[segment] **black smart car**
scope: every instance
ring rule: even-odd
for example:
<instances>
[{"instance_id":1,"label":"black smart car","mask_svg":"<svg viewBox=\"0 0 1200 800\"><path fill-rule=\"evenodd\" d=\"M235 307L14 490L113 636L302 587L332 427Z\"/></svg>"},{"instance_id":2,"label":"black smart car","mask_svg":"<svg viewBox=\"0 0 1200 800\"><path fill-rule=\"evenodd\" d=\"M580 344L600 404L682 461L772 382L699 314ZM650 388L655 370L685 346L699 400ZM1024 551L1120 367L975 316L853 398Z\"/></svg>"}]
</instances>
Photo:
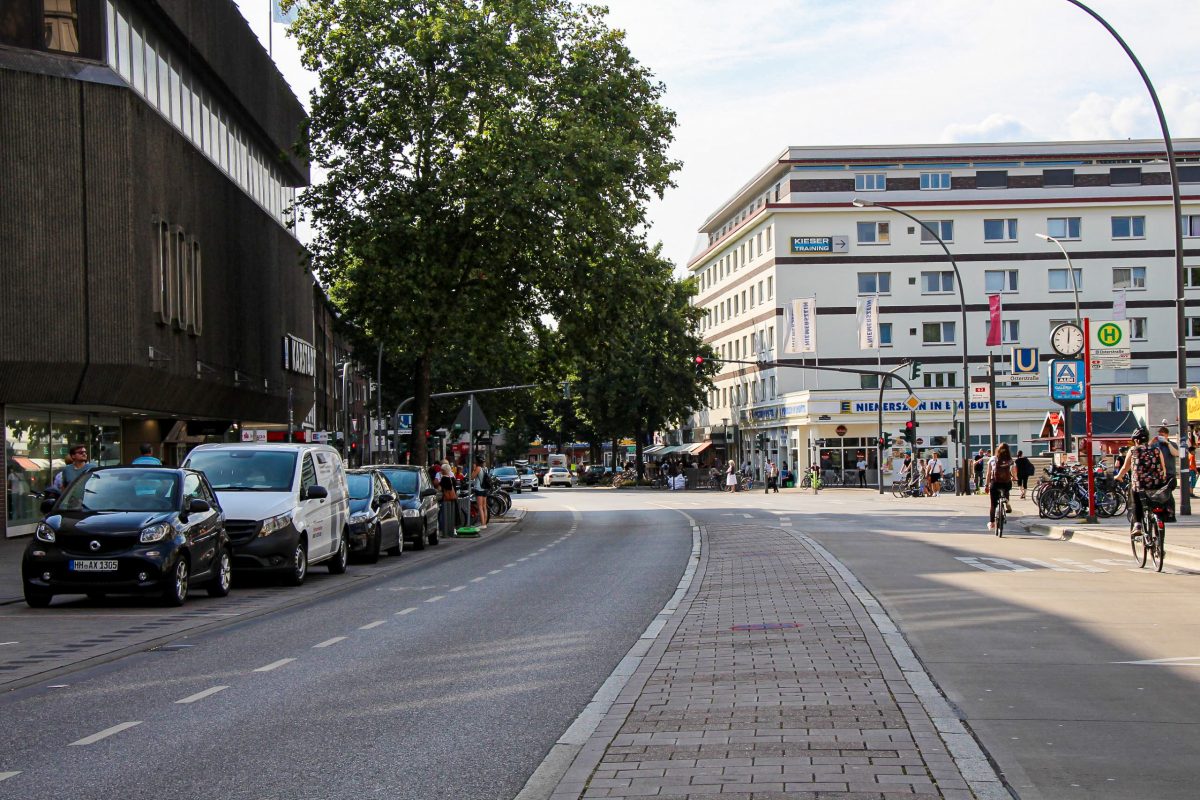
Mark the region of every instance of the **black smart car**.
<instances>
[{"instance_id":1,"label":"black smart car","mask_svg":"<svg viewBox=\"0 0 1200 800\"><path fill-rule=\"evenodd\" d=\"M399 508L397 498L384 475L377 469L366 468L346 471L346 477L349 494L349 539L351 553L365 558L369 564L377 562L383 549L390 555L399 556L403 548Z\"/></svg>"},{"instance_id":2,"label":"black smart car","mask_svg":"<svg viewBox=\"0 0 1200 800\"><path fill-rule=\"evenodd\" d=\"M400 508L403 539L412 543L413 550L423 550L426 544L437 545L439 541L439 514L440 498L425 469L412 465L386 465L376 467L388 482L397 497Z\"/></svg>"},{"instance_id":3,"label":"black smart car","mask_svg":"<svg viewBox=\"0 0 1200 800\"><path fill-rule=\"evenodd\" d=\"M232 571L231 548L225 529L224 514L204 474L190 470L144 467L113 467L94 470L78 477L57 500L43 501L44 517L23 555L22 571L25 600L31 607L47 607L56 594L85 594L94 599L109 594L159 594L167 605L183 605L192 584L206 582L209 595L219 597L229 594Z\"/></svg>"}]
</instances>

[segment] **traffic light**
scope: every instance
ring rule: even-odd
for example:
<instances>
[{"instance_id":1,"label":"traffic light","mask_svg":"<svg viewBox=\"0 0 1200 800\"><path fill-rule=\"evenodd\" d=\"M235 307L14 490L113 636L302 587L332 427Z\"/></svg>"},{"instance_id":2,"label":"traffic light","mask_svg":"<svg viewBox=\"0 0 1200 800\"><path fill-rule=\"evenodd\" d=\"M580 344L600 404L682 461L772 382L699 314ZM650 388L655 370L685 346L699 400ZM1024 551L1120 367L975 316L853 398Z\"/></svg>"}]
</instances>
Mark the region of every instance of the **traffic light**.
<instances>
[{"instance_id":1,"label":"traffic light","mask_svg":"<svg viewBox=\"0 0 1200 800\"><path fill-rule=\"evenodd\" d=\"M953 443L958 443L958 434L957 425L948 431L949 440Z\"/></svg>"},{"instance_id":2,"label":"traffic light","mask_svg":"<svg viewBox=\"0 0 1200 800\"><path fill-rule=\"evenodd\" d=\"M914 361L910 363L910 380L915 381L922 375L922 363L919 361Z\"/></svg>"},{"instance_id":3,"label":"traffic light","mask_svg":"<svg viewBox=\"0 0 1200 800\"><path fill-rule=\"evenodd\" d=\"M905 422L904 427L904 437L909 444L916 444L916 424L915 420L910 420Z\"/></svg>"},{"instance_id":4,"label":"traffic light","mask_svg":"<svg viewBox=\"0 0 1200 800\"><path fill-rule=\"evenodd\" d=\"M886 449L890 447L892 443L892 438L890 433L884 432L879 438L879 444L882 449Z\"/></svg>"},{"instance_id":5,"label":"traffic light","mask_svg":"<svg viewBox=\"0 0 1200 800\"><path fill-rule=\"evenodd\" d=\"M707 359L703 356L698 355L694 357L694 371L697 377L703 376Z\"/></svg>"}]
</instances>

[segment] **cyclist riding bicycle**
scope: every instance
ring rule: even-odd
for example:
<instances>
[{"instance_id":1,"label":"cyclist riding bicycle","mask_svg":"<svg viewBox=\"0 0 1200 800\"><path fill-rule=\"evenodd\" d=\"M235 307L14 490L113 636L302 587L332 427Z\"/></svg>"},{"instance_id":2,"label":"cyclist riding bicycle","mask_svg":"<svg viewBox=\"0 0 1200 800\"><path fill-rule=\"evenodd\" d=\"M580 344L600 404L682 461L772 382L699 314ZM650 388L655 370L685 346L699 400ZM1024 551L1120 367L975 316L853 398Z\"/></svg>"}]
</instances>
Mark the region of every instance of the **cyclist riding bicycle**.
<instances>
[{"instance_id":1,"label":"cyclist riding bicycle","mask_svg":"<svg viewBox=\"0 0 1200 800\"><path fill-rule=\"evenodd\" d=\"M1165 486L1168 482L1165 463L1161 448L1149 444L1150 439L1148 430L1144 427L1140 427L1130 436L1133 446L1129 448L1122 466L1115 478L1118 482L1128 473L1132 474L1128 501L1134 520L1131 537L1139 537L1143 532L1144 496Z\"/></svg>"},{"instance_id":2,"label":"cyclist riding bicycle","mask_svg":"<svg viewBox=\"0 0 1200 800\"><path fill-rule=\"evenodd\" d=\"M1003 498L1006 513L1011 513L1010 496L1015 468L1015 462L1006 443L1001 443L997 448L995 454L988 460L986 468L984 482L989 494L989 515L988 530L995 529L995 519L998 502Z\"/></svg>"}]
</instances>

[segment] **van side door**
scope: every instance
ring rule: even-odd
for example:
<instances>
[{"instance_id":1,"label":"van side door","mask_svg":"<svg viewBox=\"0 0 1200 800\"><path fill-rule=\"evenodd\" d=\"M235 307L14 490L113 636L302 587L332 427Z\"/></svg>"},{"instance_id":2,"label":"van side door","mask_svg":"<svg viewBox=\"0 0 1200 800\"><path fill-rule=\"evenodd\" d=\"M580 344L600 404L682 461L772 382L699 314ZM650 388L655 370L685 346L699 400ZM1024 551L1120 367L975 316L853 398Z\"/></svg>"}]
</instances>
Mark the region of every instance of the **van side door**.
<instances>
[{"instance_id":1,"label":"van side door","mask_svg":"<svg viewBox=\"0 0 1200 800\"><path fill-rule=\"evenodd\" d=\"M308 487L321 485L318 479L317 472L311 453L303 453L301 465L298 505L308 538L309 561L316 561L324 558L332 552L327 499L305 499Z\"/></svg>"}]
</instances>

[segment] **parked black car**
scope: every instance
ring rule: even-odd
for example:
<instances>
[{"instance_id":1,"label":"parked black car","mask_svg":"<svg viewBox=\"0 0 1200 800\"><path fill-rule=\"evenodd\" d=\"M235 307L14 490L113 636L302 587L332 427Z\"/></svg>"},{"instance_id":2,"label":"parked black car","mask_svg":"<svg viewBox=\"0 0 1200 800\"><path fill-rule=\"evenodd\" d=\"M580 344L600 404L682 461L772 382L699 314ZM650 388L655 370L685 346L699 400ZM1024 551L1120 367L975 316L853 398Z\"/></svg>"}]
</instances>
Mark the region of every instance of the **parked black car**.
<instances>
[{"instance_id":1,"label":"parked black car","mask_svg":"<svg viewBox=\"0 0 1200 800\"><path fill-rule=\"evenodd\" d=\"M401 533L400 510L397 497L384 474L377 469L366 468L346 471L350 505L349 528L350 553L364 557L369 564L377 562L383 549L390 555L399 556L403 548L403 538Z\"/></svg>"},{"instance_id":2,"label":"parked black car","mask_svg":"<svg viewBox=\"0 0 1200 800\"><path fill-rule=\"evenodd\" d=\"M225 528L225 516L204 474L188 469L169 469L140 466L95 469L78 477L57 500L43 500L44 521L40 522L23 555L22 572L25 598L30 607L46 607L57 594L85 594L95 599L108 594L159 594L167 605L183 605L192 584L204 582L211 596L222 597L230 592L232 569L231 547Z\"/></svg>"},{"instance_id":3,"label":"parked black car","mask_svg":"<svg viewBox=\"0 0 1200 800\"><path fill-rule=\"evenodd\" d=\"M498 488L502 489L511 493L521 493L523 488L519 473L517 468L513 466L497 466L490 471L493 479L496 483Z\"/></svg>"},{"instance_id":4,"label":"parked black car","mask_svg":"<svg viewBox=\"0 0 1200 800\"><path fill-rule=\"evenodd\" d=\"M440 500L426 470L415 465L387 465L376 468L386 479L397 497L400 508L402 534L405 542L410 542L414 550L423 550L427 544L437 546L439 530L438 520Z\"/></svg>"}]
</instances>

